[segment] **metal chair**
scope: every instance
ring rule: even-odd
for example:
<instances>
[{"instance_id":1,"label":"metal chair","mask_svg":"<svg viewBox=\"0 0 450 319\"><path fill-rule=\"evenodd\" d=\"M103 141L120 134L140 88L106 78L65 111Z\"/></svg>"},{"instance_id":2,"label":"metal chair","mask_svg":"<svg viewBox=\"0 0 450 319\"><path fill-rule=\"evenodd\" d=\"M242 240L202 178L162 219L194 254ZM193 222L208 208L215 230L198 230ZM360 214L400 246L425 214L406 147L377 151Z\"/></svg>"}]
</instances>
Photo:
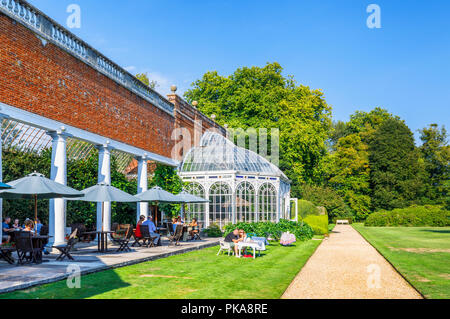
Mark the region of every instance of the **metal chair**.
<instances>
[{"instance_id":1,"label":"metal chair","mask_svg":"<svg viewBox=\"0 0 450 319\"><path fill-rule=\"evenodd\" d=\"M133 230L131 226L128 226L127 231L126 229L126 234L124 238L117 238L113 239L114 242L118 244L119 244L119 249L118 247L117 252L126 251L131 251L131 250L128 244L131 239L133 234Z\"/></svg>"},{"instance_id":2,"label":"metal chair","mask_svg":"<svg viewBox=\"0 0 450 319\"><path fill-rule=\"evenodd\" d=\"M179 243L179 239L180 240L183 234L183 226L182 224L178 224L176 227L175 231L173 235L169 236L169 245L170 245L174 243L176 247Z\"/></svg>"},{"instance_id":3,"label":"metal chair","mask_svg":"<svg viewBox=\"0 0 450 319\"><path fill-rule=\"evenodd\" d=\"M140 231L141 229L141 238L143 241L142 245L144 245L148 248L150 247L154 247L154 239L155 241L156 237L151 237L149 229L147 225L143 225L145 226L141 226Z\"/></svg>"},{"instance_id":4,"label":"metal chair","mask_svg":"<svg viewBox=\"0 0 450 319\"><path fill-rule=\"evenodd\" d=\"M17 265L22 265L25 263L37 262L37 258L36 258L39 253L40 248L33 248L32 233L27 231L19 231L21 232L16 232L15 236L16 246L16 250L18 257Z\"/></svg>"},{"instance_id":5,"label":"metal chair","mask_svg":"<svg viewBox=\"0 0 450 319\"><path fill-rule=\"evenodd\" d=\"M56 258L57 261L61 261L65 259L66 257L71 260L74 260L70 253L74 246L78 241L77 234L78 230L76 227L75 229L69 237L67 244L65 245L52 246L52 248L55 248L60 251L60 255Z\"/></svg>"}]
</instances>

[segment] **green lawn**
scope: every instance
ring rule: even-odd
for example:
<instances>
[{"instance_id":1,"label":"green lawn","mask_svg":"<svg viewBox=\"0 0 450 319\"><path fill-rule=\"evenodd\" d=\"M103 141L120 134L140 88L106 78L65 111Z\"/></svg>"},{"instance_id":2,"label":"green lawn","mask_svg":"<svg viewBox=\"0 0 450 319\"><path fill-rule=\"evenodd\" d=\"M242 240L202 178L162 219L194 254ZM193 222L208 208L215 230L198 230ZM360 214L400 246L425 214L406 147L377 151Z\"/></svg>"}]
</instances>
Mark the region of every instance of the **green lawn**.
<instances>
[{"instance_id":1,"label":"green lawn","mask_svg":"<svg viewBox=\"0 0 450 319\"><path fill-rule=\"evenodd\" d=\"M379 251L388 259L403 276L426 297L435 299L442 298L450 298L450 227L366 227L361 224L354 224L353 227L358 231Z\"/></svg>"},{"instance_id":2,"label":"green lawn","mask_svg":"<svg viewBox=\"0 0 450 319\"><path fill-rule=\"evenodd\" d=\"M82 276L81 281L81 289L69 289L66 285L66 281L62 281L8 294L0 295L0 298L108 298L118 299L123 298L186 298L190 299L199 298L211 299L230 298L234 299L247 298L263 298L268 299L279 298L321 242L320 240L312 240L305 242L299 242L291 247L283 247L278 244L271 244L262 256L254 260L250 258L237 258L225 255L216 256L219 247L214 247L144 263Z\"/></svg>"}]
</instances>

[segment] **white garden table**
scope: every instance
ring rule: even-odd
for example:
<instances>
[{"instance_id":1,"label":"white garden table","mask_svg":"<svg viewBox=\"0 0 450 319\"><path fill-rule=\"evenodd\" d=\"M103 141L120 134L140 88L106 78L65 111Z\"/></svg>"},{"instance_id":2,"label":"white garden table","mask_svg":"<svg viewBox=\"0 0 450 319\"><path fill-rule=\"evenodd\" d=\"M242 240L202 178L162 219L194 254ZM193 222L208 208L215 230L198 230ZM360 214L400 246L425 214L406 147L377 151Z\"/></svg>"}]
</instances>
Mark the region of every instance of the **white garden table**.
<instances>
[{"instance_id":1,"label":"white garden table","mask_svg":"<svg viewBox=\"0 0 450 319\"><path fill-rule=\"evenodd\" d=\"M238 249L238 256L241 257L241 250L245 248L251 248L253 251L253 259L257 258L256 257L256 251L258 251L265 250L265 246L263 242L262 241L260 242L239 242L237 243Z\"/></svg>"}]
</instances>

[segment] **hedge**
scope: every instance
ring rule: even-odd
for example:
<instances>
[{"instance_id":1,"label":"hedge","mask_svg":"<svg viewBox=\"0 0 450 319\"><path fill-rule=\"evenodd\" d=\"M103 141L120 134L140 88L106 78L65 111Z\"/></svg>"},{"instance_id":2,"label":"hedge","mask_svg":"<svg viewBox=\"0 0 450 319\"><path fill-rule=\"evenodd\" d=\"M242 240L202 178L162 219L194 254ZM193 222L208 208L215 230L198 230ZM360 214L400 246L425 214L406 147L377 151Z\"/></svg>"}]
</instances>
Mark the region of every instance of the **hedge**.
<instances>
[{"instance_id":1,"label":"hedge","mask_svg":"<svg viewBox=\"0 0 450 319\"><path fill-rule=\"evenodd\" d=\"M303 241L311 239L313 237L314 233L312 229L308 224L304 223L300 223L281 219L278 223L266 222L262 222L250 223L240 222L236 224L229 224L224 227L224 236L225 236L232 231L237 228L242 229L247 233L253 233L257 235L257 236L266 237L267 234L271 234L274 238L274 239L278 240L281 233L288 231L296 236L297 240Z\"/></svg>"},{"instance_id":2,"label":"hedge","mask_svg":"<svg viewBox=\"0 0 450 319\"><path fill-rule=\"evenodd\" d=\"M425 205L427 206L412 206L407 208L397 209L390 211L386 211L384 210L373 213L366 219L365 226L420 226L439 227L450 226L450 211L446 210L441 206Z\"/></svg>"},{"instance_id":3,"label":"hedge","mask_svg":"<svg viewBox=\"0 0 450 319\"><path fill-rule=\"evenodd\" d=\"M319 215L319 210L316 206L316 205L309 201L305 200L298 200L298 213L299 217L304 218L307 216L312 215Z\"/></svg>"},{"instance_id":4,"label":"hedge","mask_svg":"<svg viewBox=\"0 0 450 319\"><path fill-rule=\"evenodd\" d=\"M315 216L313 215L309 215L302 220L312 228L315 235L323 235L328 234L328 216L326 215Z\"/></svg>"}]
</instances>

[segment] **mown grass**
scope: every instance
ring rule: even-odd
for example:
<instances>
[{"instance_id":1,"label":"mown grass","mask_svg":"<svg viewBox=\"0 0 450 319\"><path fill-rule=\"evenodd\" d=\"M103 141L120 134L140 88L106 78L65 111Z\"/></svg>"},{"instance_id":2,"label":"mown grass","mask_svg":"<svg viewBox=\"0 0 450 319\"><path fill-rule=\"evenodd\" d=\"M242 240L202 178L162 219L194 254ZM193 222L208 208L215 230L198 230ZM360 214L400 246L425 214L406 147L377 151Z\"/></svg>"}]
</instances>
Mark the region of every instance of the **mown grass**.
<instances>
[{"instance_id":1,"label":"mown grass","mask_svg":"<svg viewBox=\"0 0 450 319\"><path fill-rule=\"evenodd\" d=\"M447 299L450 298L450 227L366 227L361 224L353 224L353 227L363 235L386 259L390 261L403 276L427 298L439 299L443 298Z\"/></svg>"},{"instance_id":2,"label":"mown grass","mask_svg":"<svg viewBox=\"0 0 450 319\"><path fill-rule=\"evenodd\" d=\"M80 289L69 289L65 280L21 291L0 295L0 299L18 298L23 299L37 298L48 299L80 299L84 298L107 299L137 298L142 299L162 298L191 299L219 299L223 298L242 299L254 298L263 299L279 298L321 242L320 240L312 240L304 242L297 242L293 247L283 247L278 244L268 245L268 250L254 260L250 258L237 258L225 255L217 256L218 246L175 256L125 267L82 276Z\"/></svg>"}]
</instances>

